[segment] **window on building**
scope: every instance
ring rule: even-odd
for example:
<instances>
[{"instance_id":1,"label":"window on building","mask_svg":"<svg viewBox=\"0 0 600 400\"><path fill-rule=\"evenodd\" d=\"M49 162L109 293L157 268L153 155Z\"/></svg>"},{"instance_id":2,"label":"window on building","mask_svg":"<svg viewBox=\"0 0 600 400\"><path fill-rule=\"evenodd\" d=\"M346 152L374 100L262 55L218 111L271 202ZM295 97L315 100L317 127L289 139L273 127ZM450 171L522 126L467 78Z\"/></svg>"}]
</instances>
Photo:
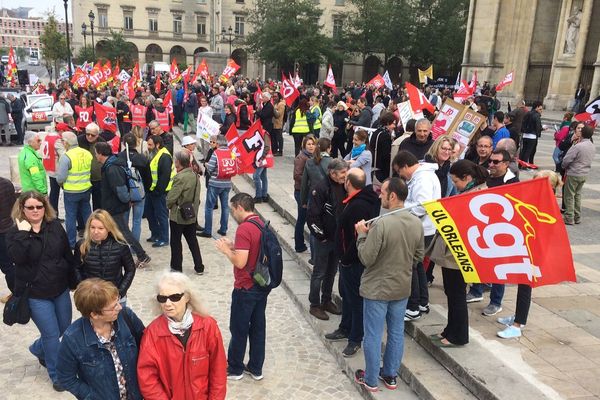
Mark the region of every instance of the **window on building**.
<instances>
[{"instance_id":1,"label":"window on building","mask_svg":"<svg viewBox=\"0 0 600 400\"><path fill-rule=\"evenodd\" d=\"M107 10L103 9L105 10L98 10L98 23L100 28L108 28L108 21Z\"/></svg>"},{"instance_id":2,"label":"window on building","mask_svg":"<svg viewBox=\"0 0 600 400\"><path fill-rule=\"evenodd\" d=\"M197 34L200 35L206 35L206 17L204 16L196 16L197 28Z\"/></svg>"},{"instance_id":3,"label":"window on building","mask_svg":"<svg viewBox=\"0 0 600 400\"><path fill-rule=\"evenodd\" d=\"M124 14L124 29L127 30L133 30L133 12L131 11L125 11Z\"/></svg>"},{"instance_id":4,"label":"window on building","mask_svg":"<svg viewBox=\"0 0 600 400\"><path fill-rule=\"evenodd\" d=\"M182 16L180 15L175 15L173 21L173 32L176 34L181 34L182 32Z\"/></svg>"},{"instance_id":5,"label":"window on building","mask_svg":"<svg viewBox=\"0 0 600 400\"><path fill-rule=\"evenodd\" d=\"M158 21L157 17L150 17L149 20L149 31L152 32L158 32Z\"/></svg>"},{"instance_id":6,"label":"window on building","mask_svg":"<svg viewBox=\"0 0 600 400\"><path fill-rule=\"evenodd\" d=\"M343 18L339 17L334 17L333 22L333 38L335 39L339 39L342 37L343 29Z\"/></svg>"},{"instance_id":7,"label":"window on building","mask_svg":"<svg viewBox=\"0 0 600 400\"><path fill-rule=\"evenodd\" d=\"M245 3L245 1L243 0L236 0L236 3Z\"/></svg>"},{"instance_id":8,"label":"window on building","mask_svg":"<svg viewBox=\"0 0 600 400\"><path fill-rule=\"evenodd\" d=\"M199 4L205 4L208 2L205 0L196 0L196 3Z\"/></svg>"},{"instance_id":9,"label":"window on building","mask_svg":"<svg viewBox=\"0 0 600 400\"><path fill-rule=\"evenodd\" d=\"M243 16L235 16L235 34L239 36L244 36L245 28L245 17Z\"/></svg>"},{"instance_id":10,"label":"window on building","mask_svg":"<svg viewBox=\"0 0 600 400\"><path fill-rule=\"evenodd\" d=\"M338 6L344 6L345 4L345 0L335 0L335 5Z\"/></svg>"}]
</instances>

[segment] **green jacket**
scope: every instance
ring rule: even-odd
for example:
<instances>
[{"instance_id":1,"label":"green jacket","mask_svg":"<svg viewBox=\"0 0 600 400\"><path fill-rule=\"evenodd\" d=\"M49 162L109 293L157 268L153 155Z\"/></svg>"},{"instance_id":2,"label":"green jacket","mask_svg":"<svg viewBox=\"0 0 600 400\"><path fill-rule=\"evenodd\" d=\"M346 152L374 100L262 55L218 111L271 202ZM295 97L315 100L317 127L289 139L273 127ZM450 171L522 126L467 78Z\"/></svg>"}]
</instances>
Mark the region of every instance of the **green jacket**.
<instances>
[{"instance_id":1,"label":"green jacket","mask_svg":"<svg viewBox=\"0 0 600 400\"><path fill-rule=\"evenodd\" d=\"M181 225L187 225L196 223L196 218L191 220L185 220L183 219L179 210L179 205L190 202L193 202L197 217L200 200L200 192L201 186L197 174L189 167L178 172L173 179L173 184L171 189L167 194L166 202L170 212L170 220ZM194 193L194 187L196 188Z\"/></svg>"},{"instance_id":2,"label":"green jacket","mask_svg":"<svg viewBox=\"0 0 600 400\"><path fill-rule=\"evenodd\" d=\"M48 193L48 188L47 183L46 172L42 161L42 157L29 145L25 145L22 151L19 153L18 160L19 171L22 189L23 192L33 190L45 195Z\"/></svg>"}]
</instances>

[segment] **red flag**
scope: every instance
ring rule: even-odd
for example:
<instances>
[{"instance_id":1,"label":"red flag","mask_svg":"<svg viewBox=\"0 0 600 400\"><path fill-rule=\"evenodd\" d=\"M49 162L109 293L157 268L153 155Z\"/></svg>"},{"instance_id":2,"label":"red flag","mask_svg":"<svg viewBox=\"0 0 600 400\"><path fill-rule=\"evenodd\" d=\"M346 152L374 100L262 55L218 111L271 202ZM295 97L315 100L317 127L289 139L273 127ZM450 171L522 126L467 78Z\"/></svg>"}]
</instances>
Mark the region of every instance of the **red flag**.
<instances>
[{"instance_id":1,"label":"red flag","mask_svg":"<svg viewBox=\"0 0 600 400\"><path fill-rule=\"evenodd\" d=\"M169 115L170 127L174 126L173 125L174 113L172 101L172 92L171 90L167 90L167 92L164 97L163 101L163 105L165 109L168 113Z\"/></svg>"},{"instance_id":2,"label":"red flag","mask_svg":"<svg viewBox=\"0 0 600 400\"><path fill-rule=\"evenodd\" d=\"M184 82L184 97L183 101L185 102L187 101L189 96L188 91L189 82L191 73L191 66L189 66L183 74L182 74Z\"/></svg>"},{"instance_id":3,"label":"red flag","mask_svg":"<svg viewBox=\"0 0 600 400\"><path fill-rule=\"evenodd\" d=\"M511 72L507 74L501 82L496 86L496 90L497 92L501 91L504 87L512 83L513 81L513 77L514 71L511 71Z\"/></svg>"},{"instance_id":4,"label":"red flag","mask_svg":"<svg viewBox=\"0 0 600 400\"><path fill-rule=\"evenodd\" d=\"M88 74L84 72L81 68L77 67L74 74L73 75L71 82L75 88L83 87L84 89L87 85L88 81Z\"/></svg>"},{"instance_id":5,"label":"red flag","mask_svg":"<svg viewBox=\"0 0 600 400\"><path fill-rule=\"evenodd\" d=\"M137 82L141 81L141 74L139 64L139 60L138 63L137 61L133 70L132 77L136 82L136 84L137 86Z\"/></svg>"},{"instance_id":6,"label":"red flag","mask_svg":"<svg viewBox=\"0 0 600 400\"><path fill-rule=\"evenodd\" d=\"M160 93L161 89L161 75L159 72L156 77L155 84L155 93L158 95Z\"/></svg>"},{"instance_id":7,"label":"red flag","mask_svg":"<svg viewBox=\"0 0 600 400\"><path fill-rule=\"evenodd\" d=\"M554 284L565 281L576 281L570 243L554 193L546 177L450 197L422 204L451 251L460 268L466 283L528 284L533 287Z\"/></svg>"},{"instance_id":8,"label":"red flag","mask_svg":"<svg viewBox=\"0 0 600 400\"><path fill-rule=\"evenodd\" d=\"M89 76L89 80L93 85L93 86L97 88L103 81L103 79L104 75L103 70L99 60L94 66L91 71Z\"/></svg>"},{"instance_id":9,"label":"red flag","mask_svg":"<svg viewBox=\"0 0 600 400\"><path fill-rule=\"evenodd\" d=\"M171 63L169 75L169 82L174 83L180 80L181 76L179 72L179 69L175 58L174 57Z\"/></svg>"},{"instance_id":10,"label":"red flag","mask_svg":"<svg viewBox=\"0 0 600 400\"><path fill-rule=\"evenodd\" d=\"M265 145L264 136L265 134L259 119L257 119L246 132L239 136L236 127L230 127L226 135L229 147L236 155L239 159L241 164L241 169L243 173L250 173L259 167L264 167L269 168L273 166L273 157L271 152L265 155L264 151Z\"/></svg>"},{"instance_id":11,"label":"red flag","mask_svg":"<svg viewBox=\"0 0 600 400\"><path fill-rule=\"evenodd\" d=\"M258 108L258 106L262 104L262 99L261 101L262 94L262 90L258 81L258 79L256 79L256 85L257 89L254 94L253 96L256 107Z\"/></svg>"},{"instance_id":12,"label":"red flag","mask_svg":"<svg viewBox=\"0 0 600 400\"><path fill-rule=\"evenodd\" d=\"M435 110L434 106L433 106L419 89L407 81L405 84L408 94L410 102L411 108L415 114L421 113L425 109L433 114Z\"/></svg>"},{"instance_id":13,"label":"red flag","mask_svg":"<svg viewBox=\"0 0 600 400\"><path fill-rule=\"evenodd\" d=\"M233 59L229 59L225 68L223 72L219 78L219 80L223 82L227 82L240 68L240 67Z\"/></svg>"},{"instance_id":14,"label":"red flag","mask_svg":"<svg viewBox=\"0 0 600 400\"><path fill-rule=\"evenodd\" d=\"M379 74L378 74L370 80L367 84L368 85L374 85L376 89L379 89L381 87L385 86L385 81L381 75Z\"/></svg>"},{"instance_id":15,"label":"red flag","mask_svg":"<svg viewBox=\"0 0 600 400\"><path fill-rule=\"evenodd\" d=\"M471 92L471 93L475 93L475 92L477 88L478 79L477 76L477 70L474 70L471 81L469 84L469 88Z\"/></svg>"},{"instance_id":16,"label":"red flag","mask_svg":"<svg viewBox=\"0 0 600 400\"><path fill-rule=\"evenodd\" d=\"M112 107L107 107L94 101L94 112L96 116L96 122L100 128L100 129L115 132L117 131L116 109Z\"/></svg>"},{"instance_id":17,"label":"red flag","mask_svg":"<svg viewBox=\"0 0 600 400\"><path fill-rule=\"evenodd\" d=\"M205 79L207 79L208 75L208 68L205 59L202 59L201 63L198 66L191 81L195 83L199 76Z\"/></svg>"},{"instance_id":18,"label":"red flag","mask_svg":"<svg viewBox=\"0 0 600 400\"><path fill-rule=\"evenodd\" d=\"M10 47L9 51L7 67L7 80L12 83L16 83L17 78L18 80L18 75L17 66L14 48Z\"/></svg>"},{"instance_id":19,"label":"red flag","mask_svg":"<svg viewBox=\"0 0 600 400\"><path fill-rule=\"evenodd\" d=\"M470 97L474 95L471 91L466 81L465 80L461 80L459 90L453 95L453 99L461 104Z\"/></svg>"},{"instance_id":20,"label":"red flag","mask_svg":"<svg viewBox=\"0 0 600 400\"><path fill-rule=\"evenodd\" d=\"M299 92L292 82L287 79L283 73L282 76L282 84L280 92L288 107L291 107L296 99L299 95Z\"/></svg>"},{"instance_id":21,"label":"red flag","mask_svg":"<svg viewBox=\"0 0 600 400\"><path fill-rule=\"evenodd\" d=\"M135 94L136 80L132 77L126 82L122 82L122 84L121 88L128 97L131 102L135 98Z\"/></svg>"},{"instance_id":22,"label":"red flag","mask_svg":"<svg viewBox=\"0 0 600 400\"><path fill-rule=\"evenodd\" d=\"M110 60L107 60L107 61L103 67L102 72L103 72L103 76L101 84L107 84L110 80L112 77L112 65Z\"/></svg>"},{"instance_id":23,"label":"red flag","mask_svg":"<svg viewBox=\"0 0 600 400\"><path fill-rule=\"evenodd\" d=\"M330 64L329 67L327 77L324 83L324 85L329 87L332 88L333 92L336 93L337 93L337 88L334 75Z\"/></svg>"},{"instance_id":24,"label":"red flag","mask_svg":"<svg viewBox=\"0 0 600 400\"><path fill-rule=\"evenodd\" d=\"M580 113L574 116L575 120L584 122L590 126L595 127L600 120L600 95L594 99L594 100L587 104L585 109L583 113Z\"/></svg>"},{"instance_id":25,"label":"red flag","mask_svg":"<svg viewBox=\"0 0 600 400\"><path fill-rule=\"evenodd\" d=\"M118 81L119 79L119 75L121 70L120 69L120 64L118 59L115 67L112 73L112 80L114 81Z\"/></svg>"}]
</instances>

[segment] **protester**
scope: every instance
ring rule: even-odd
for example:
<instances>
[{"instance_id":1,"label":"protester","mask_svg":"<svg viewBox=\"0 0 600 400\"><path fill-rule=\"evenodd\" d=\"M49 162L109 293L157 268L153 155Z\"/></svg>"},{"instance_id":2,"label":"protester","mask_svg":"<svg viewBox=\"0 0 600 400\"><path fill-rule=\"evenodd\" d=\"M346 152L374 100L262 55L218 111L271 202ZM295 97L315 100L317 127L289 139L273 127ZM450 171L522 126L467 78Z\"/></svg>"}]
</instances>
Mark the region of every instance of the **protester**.
<instances>
[{"instance_id":1,"label":"protester","mask_svg":"<svg viewBox=\"0 0 600 400\"><path fill-rule=\"evenodd\" d=\"M348 120L348 106L342 101L338 101L335 111L333 113L333 119L334 131L332 139L332 150L331 154L333 158L337 158L339 152L342 158L346 156L346 144L347 140L346 129L346 124Z\"/></svg>"},{"instance_id":2,"label":"protester","mask_svg":"<svg viewBox=\"0 0 600 400\"><path fill-rule=\"evenodd\" d=\"M258 286L252 278L252 274L256 267L261 247L261 231L257 225L264 226L263 222L254 211L254 203L252 197L245 193L239 193L231 198L231 204L232 216L239 225L237 229L234 242L224 236L216 241L216 249L224 254L233 265L234 281L234 288L232 294L230 322L231 339L228 350L227 361L227 380L242 380L244 372L248 374L256 381L263 379L262 370L265 358L266 326L265 312L269 291ZM247 342L249 342L249 359L247 364L243 363Z\"/></svg>"},{"instance_id":3,"label":"protester","mask_svg":"<svg viewBox=\"0 0 600 400\"><path fill-rule=\"evenodd\" d=\"M46 173L42 159L42 157L38 152L40 149L42 141L38 132L27 131L23 140L25 145L19 153L18 158L19 173L21 185L23 191L29 191L33 190L45 195L48 193Z\"/></svg>"},{"instance_id":4,"label":"protester","mask_svg":"<svg viewBox=\"0 0 600 400\"><path fill-rule=\"evenodd\" d=\"M11 139L11 133L9 127L9 115L11 111L10 103L4 98L4 94L0 92L0 133L4 130L4 142L2 142L0 136L0 146L13 146Z\"/></svg>"},{"instance_id":5,"label":"protester","mask_svg":"<svg viewBox=\"0 0 600 400\"><path fill-rule=\"evenodd\" d=\"M167 193L171 190L175 173L175 168L173 164L171 153L163 146L163 140L161 136L152 135L147 139L148 147L151 154L150 168L152 179L152 184L146 198L145 210L151 233L151 236L146 241L152 243L152 247L163 247L168 245L169 241L168 211L166 203Z\"/></svg>"},{"instance_id":6,"label":"protester","mask_svg":"<svg viewBox=\"0 0 600 400\"><path fill-rule=\"evenodd\" d=\"M73 116L74 112L70 104L66 102L66 95L62 93L59 97L59 101L55 103L52 108L52 113L53 117L56 122L63 122L63 116L68 115Z\"/></svg>"},{"instance_id":7,"label":"protester","mask_svg":"<svg viewBox=\"0 0 600 400\"><path fill-rule=\"evenodd\" d=\"M564 221L566 225L580 224L582 220L581 217L581 193L595 155L595 147L593 142L591 141L594 131L592 127L586 125L581 130L581 139L574 141L572 146L566 153L562 161L562 167L565 171L565 177L564 202L565 206Z\"/></svg>"},{"instance_id":8,"label":"protester","mask_svg":"<svg viewBox=\"0 0 600 400\"><path fill-rule=\"evenodd\" d=\"M194 400L199 399L224 400L226 396L226 362L221 333L215 320L207 314L199 296L193 288L191 280L180 272L167 272L161 276L158 282L156 299L161 313L146 329L142 339L137 366L139 385L142 396L146 399L165 399Z\"/></svg>"},{"instance_id":9,"label":"protester","mask_svg":"<svg viewBox=\"0 0 600 400\"><path fill-rule=\"evenodd\" d=\"M350 119L347 124L352 127L360 127L367 128L371 126L372 118L373 113L371 107L367 105L367 101L364 97L360 97L357 101L358 114L355 119Z\"/></svg>"},{"instance_id":10,"label":"protester","mask_svg":"<svg viewBox=\"0 0 600 400\"><path fill-rule=\"evenodd\" d=\"M356 382L365 386L368 391L374 392L378 390L377 383L379 377L388 389L393 390L398 386L396 380L404 349L404 319L408 298L411 292L411 284L412 266L423 259L424 248L423 227L419 219L409 213L397 212L383 217L369 225L363 219L356 224L358 257L365 268L360 284L360 294L363 298L364 353L365 357L365 370L357 369L355 373ZM392 212L403 208L408 192L406 184L399 178L391 178L383 182L380 196L382 207ZM385 324L387 328L387 336L382 368L380 370L381 358L381 346Z\"/></svg>"},{"instance_id":11,"label":"protester","mask_svg":"<svg viewBox=\"0 0 600 400\"><path fill-rule=\"evenodd\" d=\"M279 92L275 92L273 96L274 102L274 110L272 135L271 138L273 150L273 155L276 157L283 156L283 152L284 142L282 134L283 130L283 126L286 120L287 107L285 102L282 96Z\"/></svg>"},{"instance_id":12,"label":"protester","mask_svg":"<svg viewBox=\"0 0 600 400\"><path fill-rule=\"evenodd\" d=\"M366 178L366 185L372 185L372 154L368 147L367 141L368 139L368 133L363 130L358 130L354 133L353 140L353 146L351 151L343 159L347 161L350 168L360 168L365 172Z\"/></svg>"},{"instance_id":13,"label":"protester","mask_svg":"<svg viewBox=\"0 0 600 400\"><path fill-rule=\"evenodd\" d=\"M496 150L504 150L508 152L510 157L509 170L519 179L519 172L517 156L518 155L518 151L516 143L510 138L504 138L499 141L496 146Z\"/></svg>"},{"instance_id":14,"label":"protester","mask_svg":"<svg viewBox=\"0 0 600 400\"><path fill-rule=\"evenodd\" d=\"M124 236L115 221L106 210L97 210L92 213L87 221L83 239L79 241L75 247L77 283L89 278L99 278L113 283L118 289L121 300L125 303L128 290L134 279L136 268L131 252Z\"/></svg>"},{"instance_id":15,"label":"protester","mask_svg":"<svg viewBox=\"0 0 600 400\"><path fill-rule=\"evenodd\" d=\"M73 322L65 332L59 348L57 372L59 384L79 399L96 398L142 400L138 385L136 368L138 355L138 346L135 338L141 335L145 326L132 310L123 307L120 301L119 292L113 283L97 278L91 278L80 283L74 294L74 302L82 317Z\"/></svg>"},{"instance_id":16,"label":"protester","mask_svg":"<svg viewBox=\"0 0 600 400\"><path fill-rule=\"evenodd\" d=\"M213 112L212 117L215 121L221 124L223 123L224 103L223 98L219 94L219 86L215 85L212 89L211 93L210 102L210 106Z\"/></svg>"},{"instance_id":17,"label":"protester","mask_svg":"<svg viewBox=\"0 0 600 400\"><path fill-rule=\"evenodd\" d=\"M105 142L104 138L100 137L100 127L95 123L89 123L85 129L85 134L77 136L79 148L86 150L93 156L90 168L91 195L92 199L92 207L94 210L102 208L101 201L101 163L97 160L96 155L95 147L97 143Z\"/></svg>"},{"instance_id":18,"label":"protester","mask_svg":"<svg viewBox=\"0 0 600 400\"><path fill-rule=\"evenodd\" d=\"M255 193L256 195L254 199L255 203L268 202L269 198L268 192L267 161L266 159L271 151L271 140L269 131L265 130L263 138L264 144L261 157L256 160L255 170L253 174L253 179L255 187Z\"/></svg>"},{"instance_id":19,"label":"protester","mask_svg":"<svg viewBox=\"0 0 600 400\"><path fill-rule=\"evenodd\" d=\"M75 262L67 236L61 224L55 217L55 213L45 196L35 191L26 191L21 194L13 209L12 216L15 223L6 234L7 247L8 253L15 265L15 295L22 296L28 287L28 303L32 319L39 331L41 336L29 346L29 350L47 370L54 389L59 392L66 390L59 383L57 375L57 358L60 338L71 323L71 303L69 293L69 283L74 281L74 267Z\"/></svg>"},{"instance_id":20,"label":"protester","mask_svg":"<svg viewBox=\"0 0 600 400\"><path fill-rule=\"evenodd\" d=\"M301 253L307 250L304 240L304 226L306 222L307 212L307 207L304 206L301 197L302 180L306 163L313 155L315 151L317 142L314 136L309 134L303 137L301 146L301 150L296 156L294 160L294 168L293 172L294 186L294 195L297 205L297 217L294 234L295 250L296 252Z\"/></svg>"},{"instance_id":21,"label":"protester","mask_svg":"<svg viewBox=\"0 0 600 400\"><path fill-rule=\"evenodd\" d=\"M60 158L65 154L65 147L63 143L62 134L63 131L59 131L57 126L56 131L47 132L42 142L41 148L45 149L42 160L46 173L49 178L49 202L55 210L58 218L59 217L59 213L58 209L61 186L57 183L56 178L57 170Z\"/></svg>"},{"instance_id":22,"label":"protester","mask_svg":"<svg viewBox=\"0 0 600 400\"><path fill-rule=\"evenodd\" d=\"M316 96L311 96L309 99L309 111L307 114L307 120L311 133L315 135L316 139L320 137L320 132L322 124L321 125L322 117L322 113L319 104L319 102Z\"/></svg>"},{"instance_id":23,"label":"protester","mask_svg":"<svg viewBox=\"0 0 600 400\"><path fill-rule=\"evenodd\" d=\"M373 178L373 182L376 192L380 190L382 182L390 177L390 171L391 161L390 157L392 148L392 136L396 127L396 122L393 114L384 110L379 118L379 127L371 135L369 143L369 148L373 150L372 172Z\"/></svg>"},{"instance_id":24,"label":"protester","mask_svg":"<svg viewBox=\"0 0 600 400\"><path fill-rule=\"evenodd\" d=\"M541 118L541 114L543 110L543 104L539 101L535 101L532 106L532 110L527 113L524 117L521 129L522 135L522 146L520 154L520 159L525 162L530 164L534 164L534 158L537 147L538 139L541 135L542 129ZM524 169L528 167L521 167Z\"/></svg>"},{"instance_id":25,"label":"protester","mask_svg":"<svg viewBox=\"0 0 600 400\"><path fill-rule=\"evenodd\" d=\"M16 200L15 188L11 181L0 176L0 271L4 274L7 287L11 293L0 298L0 302L6 303L14 292L15 278L15 266L9 256L7 248L7 233L15 223L11 217L11 212Z\"/></svg>"},{"instance_id":26,"label":"protester","mask_svg":"<svg viewBox=\"0 0 600 400\"><path fill-rule=\"evenodd\" d=\"M151 120L148 124L148 137L153 136L159 136L162 140L162 147L166 148L169 154L172 155L174 146L173 141L173 135L164 130L162 125L156 120Z\"/></svg>"},{"instance_id":27,"label":"protester","mask_svg":"<svg viewBox=\"0 0 600 400\"><path fill-rule=\"evenodd\" d=\"M432 146L433 142L431 131L431 122L424 118L422 118L415 122L415 131L407 139L402 141L399 146L399 151L407 151L414 155L418 160L422 160L429 149Z\"/></svg>"},{"instance_id":28,"label":"protester","mask_svg":"<svg viewBox=\"0 0 600 400\"><path fill-rule=\"evenodd\" d=\"M196 233L197 212L200 201L200 193L201 187L199 183L199 178L190 166L190 159L188 150L183 150L176 153L174 158L175 168L178 171L173 180L173 185L166 198L166 204L169 209L169 220L171 235L171 240L170 244L171 252L171 256L170 267L172 271L182 272L182 265L183 259L181 238L182 234L186 240L194 262L194 269L197 275L201 275L205 272L200 250L195 233Z\"/></svg>"},{"instance_id":29,"label":"protester","mask_svg":"<svg viewBox=\"0 0 600 400\"><path fill-rule=\"evenodd\" d=\"M328 103L322 118L321 125L320 137L332 139L334 135L334 124L333 113L336 107L336 102L331 101Z\"/></svg>"},{"instance_id":30,"label":"protester","mask_svg":"<svg viewBox=\"0 0 600 400\"><path fill-rule=\"evenodd\" d=\"M221 135L225 135L228 131L231 126L236 124L236 115L235 108L234 106L230 104L226 104L224 108L225 110L225 118L223 123L220 127L219 131Z\"/></svg>"},{"instance_id":31,"label":"protester","mask_svg":"<svg viewBox=\"0 0 600 400\"><path fill-rule=\"evenodd\" d=\"M16 145L23 145L24 141L24 130L25 120L23 117L23 113L25 106L22 100L18 97L11 93L8 93L7 97L10 102L10 113L17 135ZM10 143L10 141L7 142Z\"/></svg>"},{"instance_id":32,"label":"protester","mask_svg":"<svg viewBox=\"0 0 600 400\"><path fill-rule=\"evenodd\" d=\"M269 138L272 134L273 128L274 108L271 102L271 94L266 91L261 94L261 103L260 108L256 111L255 116L260 120L262 127L266 132L265 138L268 134Z\"/></svg>"}]
</instances>

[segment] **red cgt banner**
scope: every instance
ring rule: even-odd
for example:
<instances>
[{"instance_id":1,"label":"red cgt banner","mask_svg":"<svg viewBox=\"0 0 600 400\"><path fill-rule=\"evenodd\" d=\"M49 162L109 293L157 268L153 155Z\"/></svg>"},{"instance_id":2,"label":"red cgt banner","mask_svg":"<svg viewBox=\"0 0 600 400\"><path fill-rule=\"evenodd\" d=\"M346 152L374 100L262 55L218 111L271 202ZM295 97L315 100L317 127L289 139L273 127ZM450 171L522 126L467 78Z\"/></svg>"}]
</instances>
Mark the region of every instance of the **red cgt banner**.
<instances>
[{"instance_id":1,"label":"red cgt banner","mask_svg":"<svg viewBox=\"0 0 600 400\"><path fill-rule=\"evenodd\" d=\"M528 284L533 287L554 284L564 281L576 281L575 273L569 239L553 192L547 179L541 178L533 180L463 194L423 204L461 269L465 282L472 283Z\"/></svg>"},{"instance_id":2,"label":"red cgt banner","mask_svg":"<svg viewBox=\"0 0 600 400\"><path fill-rule=\"evenodd\" d=\"M105 130L113 132L117 132L117 127L116 110L111 107L107 107L101 104L94 102L94 112L96 116L96 122L101 130Z\"/></svg>"}]
</instances>

